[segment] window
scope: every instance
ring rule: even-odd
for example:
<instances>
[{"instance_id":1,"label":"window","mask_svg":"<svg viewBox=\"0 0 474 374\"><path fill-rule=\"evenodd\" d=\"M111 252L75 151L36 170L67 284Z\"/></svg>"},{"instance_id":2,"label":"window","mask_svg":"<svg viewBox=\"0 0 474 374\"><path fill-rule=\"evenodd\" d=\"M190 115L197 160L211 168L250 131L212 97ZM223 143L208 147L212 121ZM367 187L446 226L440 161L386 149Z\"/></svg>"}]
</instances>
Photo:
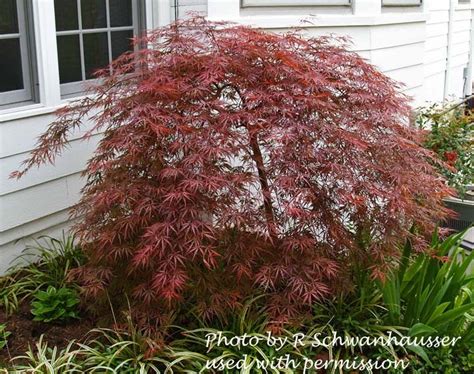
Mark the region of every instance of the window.
<instances>
[{"instance_id":1,"label":"window","mask_svg":"<svg viewBox=\"0 0 474 374\"><path fill-rule=\"evenodd\" d=\"M423 0L382 0L382 5L385 6L417 6L421 5L422 1Z\"/></svg>"},{"instance_id":2,"label":"window","mask_svg":"<svg viewBox=\"0 0 474 374\"><path fill-rule=\"evenodd\" d=\"M333 6L350 5L352 0L242 0L242 7L256 7L279 6L309 6L318 5Z\"/></svg>"},{"instance_id":3,"label":"window","mask_svg":"<svg viewBox=\"0 0 474 374\"><path fill-rule=\"evenodd\" d=\"M83 82L94 77L94 72L98 69L107 66L111 61L132 48L131 38L139 32L139 0L55 0L55 14L59 69L62 97L68 97L76 95L83 90Z\"/></svg>"},{"instance_id":4,"label":"window","mask_svg":"<svg viewBox=\"0 0 474 374\"><path fill-rule=\"evenodd\" d=\"M0 0L0 105L0 109L12 107L31 102L33 98L33 84L31 63L32 63L32 44L30 40L28 18L29 11L25 0Z\"/></svg>"}]
</instances>

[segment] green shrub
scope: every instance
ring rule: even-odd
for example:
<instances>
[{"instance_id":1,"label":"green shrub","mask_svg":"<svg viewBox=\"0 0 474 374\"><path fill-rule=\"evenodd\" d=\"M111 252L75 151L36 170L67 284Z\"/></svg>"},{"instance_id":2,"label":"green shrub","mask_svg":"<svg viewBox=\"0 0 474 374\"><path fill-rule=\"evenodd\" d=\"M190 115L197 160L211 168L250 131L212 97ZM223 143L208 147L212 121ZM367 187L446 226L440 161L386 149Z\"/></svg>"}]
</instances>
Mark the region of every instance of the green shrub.
<instances>
[{"instance_id":1,"label":"green shrub","mask_svg":"<svg viewBox=\"0 0 474 374\"><path fill-rule=\"evenodd\" d=\"M80 301L75 290L70 288L61 288L57 289L53 286L49 286L46 291L38 291L34 296L34 300L31 304L32 307L31 312L34 316L35 321L51 322L52 321L63 321L72 318L79 318L77 310L77 306Z\"/></svg>"},{"instance_id":2,"label":"green shrub","mask_svg":"<svg viewBox=\"0 0 474 374\"><path fill-rule=\"evenodd\" d=\"M444 103L442 104L435 104L429 107L420 109L417 119L417 123L419 127L425 130L429 130L425 143L425 147L436 153L446 164L438 167L447 179L450 185L456 188L461 196L465 193L466 185L474 183L474 112L465 113L465 106L451 103Z\"/></svg>"},{"instance_id":3,"label":"green shrub","mask_svg":"<svg viewBox=\"0 0 474 374\"><path fill-rule=\"evenodd\" d=\"M18 308L19 303L31 297L40 290L45 290L50 286L57 288L63 288L67 283L67 275L69 270L80 265L84 262L84 257L80 248L75 245L73 236L65 236L64 233L61 240L46 236L41 237L36 241L34 245L26 247L21 256L17 258L5 277L0 278L0 302L9 314Z\"/></svg>"},{"instance_id":4,"label":"green shrub","mask_svg":"<svg viewBox=\"0 0 474 374\"><path fill-rule=\"evenodd\" d=\"M7 344L9 335L11 334L10 332L6 330L6 325L4 324L0 324L0 350L4 348Z\"/></svg>"}]
</instances>

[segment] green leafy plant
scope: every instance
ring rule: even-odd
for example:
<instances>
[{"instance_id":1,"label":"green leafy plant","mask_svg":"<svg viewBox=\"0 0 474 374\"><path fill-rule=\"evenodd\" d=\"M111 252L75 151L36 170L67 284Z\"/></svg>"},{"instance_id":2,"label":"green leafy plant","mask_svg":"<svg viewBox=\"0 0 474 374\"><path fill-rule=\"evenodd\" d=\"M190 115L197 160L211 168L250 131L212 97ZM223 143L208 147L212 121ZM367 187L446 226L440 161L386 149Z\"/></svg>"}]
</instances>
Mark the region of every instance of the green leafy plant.
<instances>
[{"instance_id":1,"label":"green leafy plant","mask_svg":"<svg viewBox=\"0 0 474 374\"><path fill-rule=\"evenodd\" d=\"M11 333L10 332L6 330L6 325L4 324L0 324L0 350L4 348L7 345L8 339Z\"/></svg>"},{"instance_id":2,"label":"green leafy plant","mask_svg":"<svg viewBox=\"0 0 474 374\"><path fill-rule=\"evenodd\" d=\"M76 292L74 289L64 287L57 289L53 286L49 286L46 291L38 291L34 296L34 300L31 304L32 307L31 312L34 316L35 321L51 322L52 321L63 321L72 318L79 318L77 307L80 301Z\"/></svg>"},{"instance_id":3,"label":"green leafy plant","mask_svg":"<svg viewBox=\"0 0 474 374\"><path fill-rule=\"evenodd\" d=\"M405 245L402 260L398 269L391 275L387 281L380 285L387 310L387 323L408 327L411 335L435 333L439 335L462 336L460 343L466 343L474 339L474 326L471 322L474 311L474 277L466 272L474 258L474 252L467 256L459 246L463 233L455 234L441 242L437 232L433 236L431 245L432 249L431 253L422 253L412 257L412 243L408 240Z\"/></svg>"},{"instance_id":4,"label":"green leafy plant","mask_svg":"<svg viewBox=\"0 0 474 374\"><path fill-rule=\"evenodd\" d=\"M461 197L465 194L466 185L474 183L474 113L465 111L465 107L463 105L448 103L436 104L429 107L420 109L417 119L417 123L419 127L428 131L425 143L425 147L435 152L448 166L440 166L440 170L448 180L449 184L457 189Z\"/></svg>"},{"instance_id":5,"label":"green leafy plant","mask_svg":"<svg viewBox=\"0 0 474 374\"><path fill-rule=\"evenodd\" d=\"M57 288L63 288L67 283L67 275L70 269L74 268L80 265L84 262L84 257L80 248L74 244L74 237L63 234L62 240L60 240L47 236L43 236L36 240L33 245L26 247L21 256L17 258L5 277L0 278L0 302L9 314L16 310L21 302L34 295L40 290L45 290L50 286Z\"/></svg>"}]
</instances>

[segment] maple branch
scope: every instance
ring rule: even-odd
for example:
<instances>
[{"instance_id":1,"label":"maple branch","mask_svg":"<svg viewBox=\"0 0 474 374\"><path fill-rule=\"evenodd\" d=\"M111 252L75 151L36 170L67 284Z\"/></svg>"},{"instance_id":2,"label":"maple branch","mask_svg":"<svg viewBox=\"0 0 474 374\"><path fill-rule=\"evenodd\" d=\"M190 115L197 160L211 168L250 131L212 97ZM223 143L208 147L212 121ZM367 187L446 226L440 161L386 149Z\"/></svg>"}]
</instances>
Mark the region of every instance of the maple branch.
<instances>
[{"instance_id":1,"label":"maple branch","mask_svg":"<svg viewBox=\"0 0 474 374\"><path fill-rule=\"evenodd\" d=\"M274 240L276 237L275 223L273 207L271 199L271 193L268 181L268 179L263 160L263 158L258 142L258 138L256 134L252 134L247 126L246 127L249 133L249 138L252 151L252 158L256 165L257 169L262 192L264 205L265 215L270 236Z\"/></svg>"},{"instance_id":2,"label":"maple branch","mask_svg":"<svg viewBox=\"0 0 474 374\"><path fill-rule=\"evenodd\" d=\"M262 153L258 141L258 136L256 133L252 133L250 126L244 123L243 125L247 130L249 137L249 141L252 151L251 156L256 165L261 189L262 191L265 216L270 237L273 241L277 236L273 206L271 198L271 193ZM242 109L246 110L246 102L239 88L234 86L228 85L235 91L242 105Z\"/></svg>"}]
</instances>

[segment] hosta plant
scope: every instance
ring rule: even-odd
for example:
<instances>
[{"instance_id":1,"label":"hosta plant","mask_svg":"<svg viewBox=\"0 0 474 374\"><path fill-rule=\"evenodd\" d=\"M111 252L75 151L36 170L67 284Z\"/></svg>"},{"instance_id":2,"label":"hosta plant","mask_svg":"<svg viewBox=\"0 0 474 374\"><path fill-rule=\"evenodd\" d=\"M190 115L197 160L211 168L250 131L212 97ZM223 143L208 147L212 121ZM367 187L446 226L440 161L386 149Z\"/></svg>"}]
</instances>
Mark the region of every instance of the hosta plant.
<instances>
[{"instance_id":1,"label":"hosta plant","mask_svg":"<svg viewBox=\"0 0 474 374\"><path fill-rule=\"evenodd\" d=\"M123 56L97 75L101 77L89 96L60 110L56 121L44 132L31 156L14 176L18 177L35 165L50 161L67 146L69 136L89 118L94 124L87 134L104 134L84 173L88 179L74 213L81 220L75 230L88 259L87 265L73 272L87 296L97 300L99 295L130 295L135 315L143 321L158 321L185 300L205 318L222 315L238 307L245 296L263 291L274 322L286 322L309 310L313 302L351 287L354 266L381 278L398 254L398 245L416 222L419 237L447 212L440 199L451 192L430 162L432 154L420 146L423 140L419 131L406 125L409 109L406 98L398 93L398 85L354 53L347 50L344 40L327 38L306 38L295 33L275 34L243 26L209 22L202 18L191 18L154 31L138 43L149 47Z\"/></svg>"},{"instance_id":2,"label":"hosta plant","mask_svg":"<svg viewBox=\"0 0 474 374\"><path fill-rule=\"evenodd\" d=\"M49 286L46 291L38 291L34 296L31 306L32 307L31 312L34 316L35 321L51 322L54 321L64 321L73 318L79 318L77 307L80 301L76 291L73 289L64 287L57 289L53 286Z\"/></svg>"}]
</instances>

